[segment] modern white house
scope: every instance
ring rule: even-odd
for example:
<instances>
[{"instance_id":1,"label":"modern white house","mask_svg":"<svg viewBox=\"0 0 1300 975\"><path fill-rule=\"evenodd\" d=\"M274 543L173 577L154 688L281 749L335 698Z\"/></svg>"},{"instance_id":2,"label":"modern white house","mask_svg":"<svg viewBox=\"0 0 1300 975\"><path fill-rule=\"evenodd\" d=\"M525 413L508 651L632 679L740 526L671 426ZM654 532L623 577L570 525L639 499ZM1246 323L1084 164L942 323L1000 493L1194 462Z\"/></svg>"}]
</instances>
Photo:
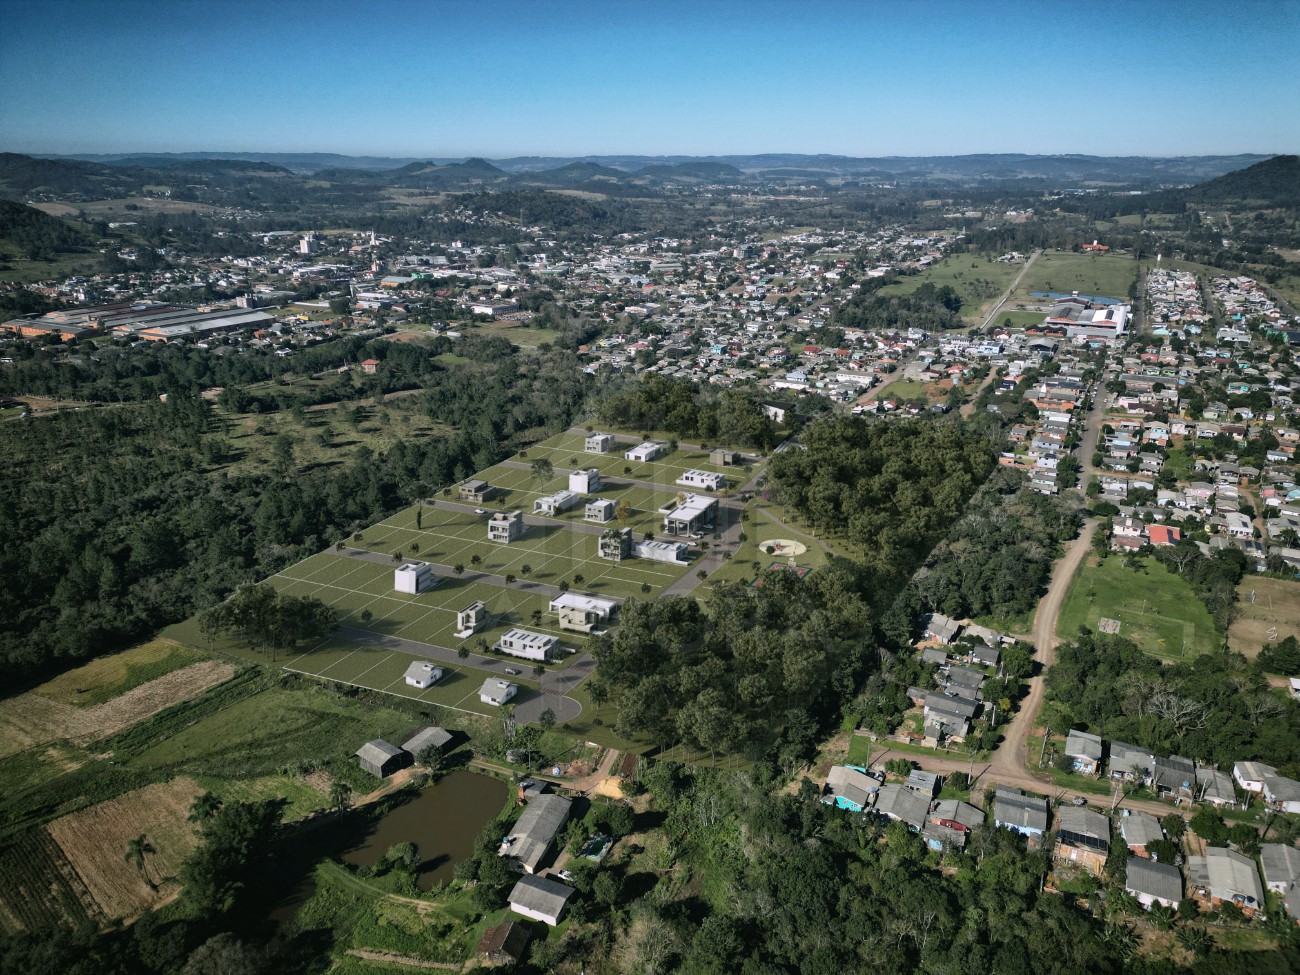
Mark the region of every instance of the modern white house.
<instances>
[{"instance_id":1,"label":"modern white house","mask_svg":"<svg viewBox=\"0 0 1300 975\"><path fill-rule=\"evenodd\" d=\"M501 706L507 703L517 695L519 689L517 685L503 679L493 678L487 678L480 689L480 701L485 704L496 706Z\"/></svg>"},{"instance_id":2,"label":"modern white house","mask_svg":"<svg viewBox=\"0 0 1300 975\"><path fill-rule=\"evenodd\" d=\"M645 441L625 452L624 456L627 461L650 462L662 457L666 450L666 444L658 441Z\"/></svg>"},{"instance_id":3,"label":"modern white house","mask_svg":"<svg viewBox=\"0 0 1300 975\"><path fill-rule=\"evenodd\" d=\"M601 473L595 468L584 469L572 471L568 476L568 491L583 495L596 494L602 487Z\"/></svg>"},{"instance_id":4,"label":"modern white house","mask_svg":"<svg viewBox=\"0 0 1300 975\"><path fill-rule=\"evenodd\" d=\"M421 561L407 561L398 566L394 572L394 591L410 594L418 594L433 588L439 580L429 563Z\"/></svg>"},{"instance_id":5,"label":"modern white house","mask_svg":"<svg viewBox=\"0 0 1300 975\"><path fill-rule=\"evenodd\" d=\"M628 528L619 529L611 528L604 531L598 539L598 557L619 563L633 554L632 530Z\"/></svg>"},{"instance_id":6,"label":"modern white house","mask_svg":"<svg viewBox=\"0 0 1300 975\"><path fill-rule=\"evenodd\" d=\"M581 500L579 495L570 490L563 490L551 495L538 498L534 500L533 513L552 517L557 515L576 506Z\"/></svg>"},{"instance_id":7,"label":"modern white house","mask_svg":"<svg viewBox=\"0 0 1300 975\"><path fill-rule=\"evenodd\" d=\"M405 672L405 684L421 689L425 689L437 683L444 675L443 669L430 662L424 661L418 661L411 664Z\"/></svg>"},{"instance_id":8,"label":"modern white house","mask_svg":"<svg viewBox=\"0 0 1300 975\"><path fill-rule=\"evenodd\" d=\"M617 600L571 592L565 592L551 600L549 606L550 610L557 615L561 629L589 633L601 624L609 621L620 605Z\"/></svg>"},{"instance_id":9,"label":"modern white house","mask_svg":"<svg viewBox=\"0 0 1300 975\"><path fill-rule=\"evenodd\" d=\"M469 637L487 624L489 617L486 605L483 601L477 600L457 613L457 628L456 637L462 639Z\"/></svg>"},{"instance_id":10,"label":"modern white house","mask_svg":"<svg viewBox=\"0 0 1300 975\"><path fill-rule=\"evenodd\" d=\"M602 454L608 452L614 447L615 439L611 434L593 433L586 436L584 443L584 453Z\"/></svg>"},{"instance_id":11,"label":"modern white house","mask_svg":"<svg viewBox=\"0 0 1300 975\"><path fill-rule=\"evenodd\" d=\"M716 498L691 494L664 516L663 529L666 534L678 536L693 535L712 530L715 524L719 506Z\"/></svg>"},{"instance_id":12,"label":"modern white house","mask_svg":"<svg viewBox=\"0 0 1300 975\"><path fill-rule=\"evenodd\" d=\"M552 635L538 633L519 628L512 628L504 634L494 648L509 655L542 662L548 661L552 659L558 646L558 639Z\"/></svg>"},{"instance_id":13,"label":"modern white house","mask_svg":"<svg viewBox=\"0 0 1300 975\"><path fill-rule=\"evenodd\" d=\"M613 500L597 498L587 503L584 510L584 520L600 524L608 523L615 517L616 506Z\"/></svg>"},{"instance_id":14,"label":"modern white house","mask_svg":"<svg viewBox=\"0 0 1300 975\"><path fill-rule=\"evenodd\" d=\"M524 534L525 528L522 511L508 512L500 511L493 513L488 523L488 540L508 544L519 538Z\"/></svg>"},{"instance_id":15,"label":"modern white house","mask_svg":"<svg viewBox=\"0 0 1300 975\"><path fill-rule=\"evenodd\" d=\"M726 479L722 474L692 469L684 472L681 476L677 478L675 483L680 486L702 490L717 491L725 487Z\"/></svg>"},{"instance_id":16,"label":"modern white house","mask_svg":"<svg viewBox=\"0 0 1300 975\"><path fill-rule=\"evenodd\" d=\"M677 565L685 564L690 561L689 547L686 543L658 541L643 541L635 545L634 550L637 557L644 558L648 560ZM630 540L630 528L627 534Z\"/></svg>"}]
</instances>

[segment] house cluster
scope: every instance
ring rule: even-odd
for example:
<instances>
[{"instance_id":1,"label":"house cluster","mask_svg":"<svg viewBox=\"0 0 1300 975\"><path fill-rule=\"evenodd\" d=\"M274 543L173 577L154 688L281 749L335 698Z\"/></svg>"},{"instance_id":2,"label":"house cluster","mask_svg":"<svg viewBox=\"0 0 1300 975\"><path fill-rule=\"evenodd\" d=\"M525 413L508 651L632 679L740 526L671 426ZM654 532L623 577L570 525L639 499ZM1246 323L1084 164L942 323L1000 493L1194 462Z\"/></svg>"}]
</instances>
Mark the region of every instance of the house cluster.
<instances>
[{"instance_id":1,"label":"house cluster","mask_svg":"<svg viewBox=\"0 0 1300 975\"><path fill-rule=\"evenodd\" d=\"M859 766L832 766L824 787L822 801L851 812L866 812L886 820L901 822L914 832L920 833L929 847L937 851L964 849L971 830L987 821L984 812L969 803L953 799L935 799L941 785L940 776L920 770L913 770L905 783L887 783L883 776Z\"/></svg>"},{"instance_id":2,"label":"house cluster","mask_svg":"<svg viewBox=\"0 0 1300 975\"><path fill-rule=\"evenodd\" d=\"M909 687L907 693L910 700L922 710L921 743L931 747L962 741L969 735L972 723L984 710L984 685L990 674L998 668L1003 647L1014 641L1011 637L972 623L958 621L939 613L932 613L922 619L923 635L918 645L923 663L934 666L933 688Z\"/></svg>"},{"instance_id":3,"label":"house cluster","mask_svg":"<svg viewBox=\"0 0 1300 975\"><path fill-rule=\"evenodd\" d=\"M1009 431L1007 449L999 456L999 464L1026 472L1031 487L1043 494L1053 495L1075 484L1074 473L1078 467L1073 457L1080 435L1080 427L1085 421L1085 406L1091 391L1084 377L1084 368L1081 362L1062 358L1059 371L1041 378L1025 391L1024 398L1036 407L1036 419L1014 424ZM1009 376L1004 382L1009 392L1018 384L1015 377Z\"/></svg>"},{"instance_id":4,"label":"house cluster","mask_svg":"<svg viewBox=\"0 0 1300 975\"><path fill-rule=\"evenodd\" d=\"M1120 551L1177 543L1191 533L1207 532L1198 543L1206 552L1218 548L1239 548L1257 570L1300 566L1300 488L1296 481L1295 449L1300 440L1294 397L1300 378L1285 346L1300 341L1300 325L1288 323L1274 301L1248 277L1217 277L1207 283L1190 272L1155 268L1147 276L1149 333L1110 360L1104 380L1111 395L1097 458L1101 496L1121 508L1110 545Z\"/></svg>"}]
</instances>

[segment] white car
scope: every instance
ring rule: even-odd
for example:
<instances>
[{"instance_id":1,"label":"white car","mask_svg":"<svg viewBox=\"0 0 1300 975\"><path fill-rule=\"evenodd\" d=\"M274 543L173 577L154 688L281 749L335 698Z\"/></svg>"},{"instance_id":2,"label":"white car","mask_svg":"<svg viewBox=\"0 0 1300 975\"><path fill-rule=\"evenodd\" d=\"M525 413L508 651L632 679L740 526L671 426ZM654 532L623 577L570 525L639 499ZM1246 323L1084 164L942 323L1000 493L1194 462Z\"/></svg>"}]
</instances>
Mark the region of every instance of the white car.
<instances>
[{"instance_id":1,"label":"white car","mask_svg":"<svg viewBox=\"0 0 1300 975\"><path fill-rule=\"evenodd\" d=\"M476 515L481 515L485 513L485 509L479 508L474 509Z\"/></svg>"}]
</instances>

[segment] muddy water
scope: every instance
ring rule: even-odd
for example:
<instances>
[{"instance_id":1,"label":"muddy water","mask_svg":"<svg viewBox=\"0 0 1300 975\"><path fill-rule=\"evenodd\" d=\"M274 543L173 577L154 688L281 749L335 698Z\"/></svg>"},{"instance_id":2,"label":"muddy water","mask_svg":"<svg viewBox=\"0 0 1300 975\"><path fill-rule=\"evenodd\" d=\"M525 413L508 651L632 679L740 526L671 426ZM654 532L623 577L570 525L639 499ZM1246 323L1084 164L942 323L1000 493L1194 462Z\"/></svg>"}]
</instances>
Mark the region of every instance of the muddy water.
<instances>
[{"instance_id":1,"label":"muddy water","mask_svg":"<svg viewBox=\"0 0 1300 975\"><path fill-rule=\"evenodd\" d=\"M394 845L403 842L415 843L421 861L417 873L417 884L422 891L451 880L454 866L472 854L475 841L486 824L502 811L508 795L508 786L504 781L458 769L423 790L417 798L392 810L370 826L358 845L353 845L339 856L343 861L356 866L372 866Z\"/></svg>"}]
</instances>

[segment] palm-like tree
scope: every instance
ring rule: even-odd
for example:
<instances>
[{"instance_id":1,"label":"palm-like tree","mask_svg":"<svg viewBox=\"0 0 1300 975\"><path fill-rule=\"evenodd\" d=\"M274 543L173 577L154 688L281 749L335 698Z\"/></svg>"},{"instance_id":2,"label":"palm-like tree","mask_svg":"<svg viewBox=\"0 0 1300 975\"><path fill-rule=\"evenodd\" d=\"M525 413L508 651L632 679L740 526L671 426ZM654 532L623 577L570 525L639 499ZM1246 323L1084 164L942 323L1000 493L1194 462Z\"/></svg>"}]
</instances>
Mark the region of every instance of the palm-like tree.
<instances>
[{"instance_id":1,"label":"palm-like tree","mask_svg":"<svg viewBox=\"0 0 1300 975\"><path fill-rule=\"evenodd\" d=\"M332 809L341 812L351 807L353 788L345 782L334 781L330 789L329 798Z\"/></svg>"},{"instance_id":2,"label":"palm-like tree","mask_svg":"<svg viewBox=\"0 0 1300 975\"><path fill-rule=\"evenodd\" d=\"M146 856L157 852L149 840L146 834L140 834L139 836L128 841L125 852L124 861L130 863L134 863L144 880L151 890L157 891L157 886L148 873L145 867Z\"/></svg>"},{"instance_id":3,"label":"palm-like tree","mask_svg":"<svg viewBox=\"0 0 1300 975\"><path fill-rule=\"evenodd\" d=\"M195 799L187 818L189 822L200 823L212 818L221 809L223 804L221 799L210 791L206 791Z\"/></svg>"}]
</instances>

